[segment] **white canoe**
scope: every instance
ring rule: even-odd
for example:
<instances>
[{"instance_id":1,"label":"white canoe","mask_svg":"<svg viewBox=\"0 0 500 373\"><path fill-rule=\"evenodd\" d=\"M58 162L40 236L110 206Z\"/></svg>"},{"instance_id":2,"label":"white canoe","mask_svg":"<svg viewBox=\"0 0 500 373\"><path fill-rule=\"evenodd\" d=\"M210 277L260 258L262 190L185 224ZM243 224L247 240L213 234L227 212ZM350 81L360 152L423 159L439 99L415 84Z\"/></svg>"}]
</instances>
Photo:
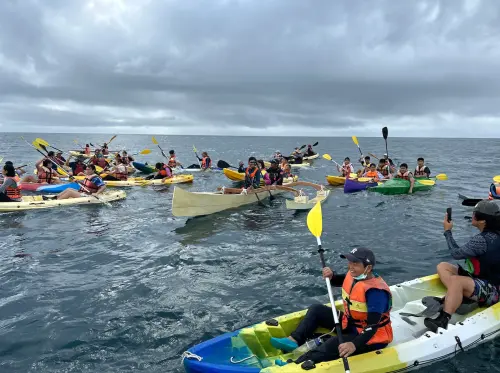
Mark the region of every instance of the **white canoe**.
<instances>
[{"instance_id":1,"label":"white canoe","mask_svg":"<svg viewBox=\"0 0 500 373\"><path fill-rule=\"evenodd\" d=\"M105 191L97 198L93 196L86 196L78 198L74 198L61 200L54 199L44 200L42 196L23 196L21 202L0 202L0 212L7 212L43 209L75 205L101 204L104 202L110 202L126 198L126 193L123 191ZM53 195L48 197L53 199Z\"/></svg>"},{"instance_id":2,"label":"white canoe","mask_svg":"<svg viewBox=\"0 0 500 373\"><path fill-rule=\"evenodd\" d=\"M272 196L286 192L283 190L272 190L268 187L264 187L255 192L250 192L247 194L223 194L223 191L217 192L190 192L175 186L172 202L172 215L180 217L190 217L207 215L253 203L257 203L270 197L270 193Z\"/></svg>"},{"instance_id":3,"label":"white canoe","mask_svg":"<svg viewBox=\"0 0 500 373\"><path fill-rule=\"evenodd\" d=\"M311 156L306 156L302 159L307 160L313 160L318 158L319 157L319 153L317 153Z\"/></svg>"},{"instance_id":4,"label":"white canoe","mask_svg":"<svg viewBox=\"0 0 500 373\"><path fill-rule=\"evenodd\" d=\"M500 333L500 302L488 308L477 308L462 315L454 314L446 330L440 328L436 333L429 331L424 324L424 318L404 315L404 313L417 314L425 309L421 299L426 296L442 297L446 292L437 275L432 275L390 286L393 297L393 308L391 312L391 319L394 336L393 342L385 349L348 357L351 373L362 373L401 372L427 366L438 361L454 357L464 349L471 348L494 338ZM287 360L291 356L273 348L269 342L271 337L286 337L294 330L307 311L303 310L275 318L276 326L263 322L219 336L190 348L185 355L184 364L186 372L212 372L219 371L229 373L255 372L264 373L299 373L304 372L300 365L292 363L282 367L275 365L275 359ZM344 373L342 359L333 361L320 363L310 372L321 373ZM336 301L335 305L338 310L342 308L342 301ZM327 329L317 330L328 334Z\"/></svg>"},{"instance_id":5,"label":"white canoe","mask_svg":"<svg viewBox=\"0 0 500 373\"><path fill-rule=\"evenodd\" d=\"M322 191L317 191L315 198L310 199L306 196L300 196L296 197L292 200L286 199L286 209L305 210L309 210L314 207L317 202L323 203L329 197L330 191L325 189Z\"/></svg>"}]
</instances>

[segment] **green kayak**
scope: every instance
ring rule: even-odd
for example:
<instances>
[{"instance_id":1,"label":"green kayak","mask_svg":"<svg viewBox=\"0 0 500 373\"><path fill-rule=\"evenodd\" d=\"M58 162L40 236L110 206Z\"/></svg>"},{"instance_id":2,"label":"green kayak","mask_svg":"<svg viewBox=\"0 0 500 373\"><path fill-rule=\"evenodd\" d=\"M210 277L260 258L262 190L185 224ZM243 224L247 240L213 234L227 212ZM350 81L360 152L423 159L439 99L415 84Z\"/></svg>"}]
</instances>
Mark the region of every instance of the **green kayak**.
<instances>
[{"instance_id":1,"label":"green kayak","mask_svg":"<svg viewBox=\"0 0 500 373\"><path fill-rule=\"evenodd\" d=\"M375 192L387 195L392 195L407 194L409 190L410 186L410 181L401 179L391 179L383 183L379 183L379 185L375 187L371 187L366 190L370 191ZM418 179L415 179L415 184L413 189L413 193L421 191L427 191L432 189L434 185L425 185L422 183L420 183Z\"/></svg>"}]
</instances>

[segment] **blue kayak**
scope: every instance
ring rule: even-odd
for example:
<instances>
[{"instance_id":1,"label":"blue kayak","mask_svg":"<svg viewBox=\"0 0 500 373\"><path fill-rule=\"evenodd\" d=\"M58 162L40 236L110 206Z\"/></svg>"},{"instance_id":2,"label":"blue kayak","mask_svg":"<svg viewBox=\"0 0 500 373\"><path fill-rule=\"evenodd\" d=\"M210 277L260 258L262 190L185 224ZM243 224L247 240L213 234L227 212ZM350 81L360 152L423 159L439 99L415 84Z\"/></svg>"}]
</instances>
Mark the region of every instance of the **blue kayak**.
<instances>
[{"instance_id":1,"label":"blue kayak","mask_svg":"<svg viewBox=\"0 0 500 373\"><path fill-rule=\"evenodd\" d=\"M150 174L156 171L155 167L150 165L133 161L135 162L132 162L133 167L140 171L141 172L146 174Z\"/></svg>"},{"instance_id":2,"label":"blue kayak","mask_svg":"<svg viewBox=\"0 0 500 373\"><path fill-rule=\"evenodd\" d=\"M81 186L81 185L75 182L71 183L61 184L50 185L46 185L38 187L36 191L40 192L49 193L59 193L65 190L70 188L72 189L79 190Z\"/></svg>"}]
</instances>

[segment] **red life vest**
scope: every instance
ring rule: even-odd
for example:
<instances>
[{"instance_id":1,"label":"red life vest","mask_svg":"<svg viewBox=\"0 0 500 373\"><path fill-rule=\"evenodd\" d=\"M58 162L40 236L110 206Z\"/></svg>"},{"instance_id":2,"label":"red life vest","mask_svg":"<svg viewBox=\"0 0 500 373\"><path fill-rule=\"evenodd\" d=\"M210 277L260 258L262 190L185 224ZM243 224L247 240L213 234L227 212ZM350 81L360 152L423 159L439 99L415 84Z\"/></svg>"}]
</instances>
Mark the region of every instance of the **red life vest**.
<instances>
[{"instance_id":1,"label":"red life vest","mask_svg":"<svg viewBox=\"0 0 500 373\"><path fill-rule=\"evenodd\" d=\"M98 166L104 169L105 168L108 166L107 162L104 157L99 158L95 158L95 156L92 161L93 164Z\"/></svg>"},{"instance_id":2,"label":"red life vest","mask_svg":"<svg viewBox=\"0 0 500 373\"><path fill-rule=\"evenodd\" d=\"M403 180L408 180L411 178L409 177L410 173L408 171L403 174L402 175L400 171L399 170L396 176L396 178L405 179Z\"/></svg>"},{"instance_id":3,"label":"red life vest","mask_svg":"<svg viewBox=\"0 0 500 373\"><path fill-rule=\"evenodd\" d=\"M177 156L174 155L170 156L168 163L168 166L172 168L176 167L177 163L176 161L176 157Z\"/></svg>"},{"instance_id":4,"label":"red life vest","mask_svg":"<svg viewBox=\"0 0 500 373\"><path fill-rule=\"evenodd\" d=\"M392 299L392 295L388 286L381 277L374 277L368 280L355 281L350 272L348 272L342 286L342 295L344 308L344 312L342 320L342 328L346 329L349 323L355 326L359 334L368 326L367 322L368 316L368 309L366 301L366 292L371 289L377 289L385 291L389 294L390 299ZM367 343L368 345L373 344L389 344L393 339L393 333L390 318L390 311L392 300L389 303L389 310L383 314L378 324L371 327L376 327L377 329L373 337Z\"/></svg>"},{"instance_id":5,"label":"red life vest","mask_svg":"<svg viewBox=\"0 0 500 373\"><path fill-rule=\"evenodd\" d=\"M52 169L51 169L48 171L46 171L46 168L42 166L39 171L38 174L38 183L46 183L51 184L53 181L53 176L54 174Z\"/></svg>"},{"instance_id":6,"label":"red life vest","mask_svg":"<svg viewBox=\"0 0 500 373\"><path fill-rule=\"evenodd\" d=\"M98 187L90 180L96 175L91 175L90 179L88 176L81 182L82 186L80 189L80 193L81 192L88 194L94 193L98 191L99 187Z\"/></svg>"},{"instance_id":7,"label":"red life vest","mask_svg":"<svg viewBox=\"0 0 500 373\"><path fill-rule=\"evenodd\" d=\"M426 169L426 168L425 164L422 168L416 167L414 175L418 177L419 176L427 176L427 173L423 171Z\"/></svg>"},{"instance_id":8,"label":"red life vest","mask_svg":"<svg viewBox=\"0 0 500 373\"><path fill-rule=\"evenodd\" d=\"M203 157L201 163L201 167L204 169L211 167L212 167L212 162L210 158L208 157ZM207 163L208 160L208 165Z\"/></svg>"},{"instance_id":9,"label":"red life vest","mask_svg":"<svg viewBox=\"0 0 500 373\"><path fill-rule=\"evenodd\" d=\"M19 183L19 178L18 176L12 177L5 176L4 178L4 182L8 179L10 179L16 182L16 187L7 187L5 191L6 196L14 200L20 199L22 198L21 189Z\"/></svg>"}]
</instances>

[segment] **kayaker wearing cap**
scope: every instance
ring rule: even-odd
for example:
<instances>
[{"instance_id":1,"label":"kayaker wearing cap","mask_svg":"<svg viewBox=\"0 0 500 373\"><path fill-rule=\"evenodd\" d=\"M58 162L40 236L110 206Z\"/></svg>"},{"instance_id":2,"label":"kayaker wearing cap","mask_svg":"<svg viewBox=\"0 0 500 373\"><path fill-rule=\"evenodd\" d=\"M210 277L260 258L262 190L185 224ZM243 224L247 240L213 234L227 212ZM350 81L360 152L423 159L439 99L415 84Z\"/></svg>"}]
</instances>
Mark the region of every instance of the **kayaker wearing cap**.
<instances>
[{"instance_id":1,"label":"kayaker wearing cap","mask_svg":"<svg viewBox=\"0 0 500 373\"><path fill-rule=\"evenodd\" d=\"M340 176L349 177L351 173L354 173L354 169L352 164L350 162L350 158L348 157L346 157L342 166L342 168L341 169L338 165L337 167L338 171L342 173L342 175Z\"/></svg>"},{"instance_id":2,"label":"kayaker wearing cap","mask_svg":"<svg viewBox=\"0 0 500 373\"><path fill-rule=\"evenodd\" d=\"M16 174L13 164L5 164L2 171L3 177L3 182L0 186L0 202L12 202L21 201L22 199L21 189L19 185L19 178Z\"/></svg>"},{"instance_id":3,"label":"kayaker wearing cap","mask_svg":"<svg viewBox=\"0 0 500 373\"><path fill-rule=\"evenodd\" d=\"M371 178L375 181L377 182L378 181L384 179L384 175L377 171L376 165L373 163L371 163L369 167L369 171L366 172L362 174L362 177L366 177Z\"/></svg>"},{"instance_id":4,"label":"kayaker wearing cap","mask_svg":"<svg viewBox=\"0 0 500 373\"><path fill-rule=\"evenodd\" d=\"M408 166L406 163L402 163L399 170L395 176L394 177L394 178L399 179L401 179L410 181L410 188L408 192L410 194L412 194L414 185L415 184L415 180L412 173L408 171Z\"/></svg>"},{"instance_id":5,"label":"kayaker wearing cap","mask_svg":"<svg viewBox=\"0 0 500 373\"><path fill-rule=\"evenodd\" d=\"M443 222L445 237L453 258L457 260L462 259L466 260L467 269L445 262L438 264L437 272L441 281L447 289L443 308L438 317L434 319L426 318L423 323L432 331L436 332L438 327L447 329L449 320L461 304L464 296L478 302L480 306L490 306L499 302L500 270L500 208L495 202L485 200L479 202L474 208L472 218L472 225L479 229L480 233L474 237L467 243L461 247L457 244L452 235L453 222L448 222L447 213Z\"/></svg>"},{"instance_id":6,"label":"kayaker wearing cap","mask_svg":"<svg viewBox=\"0 0 500 373\"><path fill-rule=\"evenodd\" d=\"M248 161L248 166L245 171L245 175L244 186L245 189L256 189L260 187L261 174L259 169L257 166L257 161L255 157L250 157Z\"/></svg>"},{"instance_id":7,"label":"kayaker wearing cap","mask_svg":"<svg viewBox=\"0 0 500 373\"><path fill-rule=\"evenodd\" d=\"M302 164L303 162L303 155L298 147L296 147L294 151L291 155L290 163L297 164Z\"/></svg>"},{"instance_id":8,"label":"kayaker wearing cap","mask_svg":"<svg viewBox=\"0 0 500 373\"><path fill-rule=\"evenodd\" d=\"M283 157L283 156L279 150L276 150L274 154L273 155L272 159L274 159L278 161L279 163Z\"/></svg>"},{"instance_id":9,"label":"kayaker wearing cap","mask_svg":"<svg viewBox=\"0 0 500 373\"><path fill-rule=\"evenodd\" d=\"M82 186L79 191L70 188L65 190L56 196L58 200L64 199L77 198L84 196L91 195L99 195L105 190L106 186L101 178L96 173L95 165L89 165L85 171L85 179L79 182Z\"/></svg>"},{"instance_id":10,"label":"kayaker wearing cap","mask_svg":"<svg viewBox=\"0 0 500 373\"><path fill-rule=\"evenodd\" d=\"M55 158L54 159L61 165L65 163L66 161L66 160L63 156L61 151L59 151L55 154Z\"/></svg>"},{"instance_id":11,"label":"kayaker wearing cap","mask_svg":"<svg viewBox=\"0 0 500 373\"><path fill-rule=\"evenodd\" d=\"M270 161L270 166L267 170L267 175L269 176L270 184L273 185L282 185L283 183L283 171L279 168L277 159L274 159Z\"/></svg>"},{"instance_id":12,"label":"kayaker wearing cap","mask_svg":"<svg viewBox=\"0 0 500 373\"><path fill-rule=\"evenodd\" d=\"M333 360L384 348L393 340L393 335L390 316L392 297L389 287L381 277L372 270L375 264L375 257L373 252L366 248L356 248L340 257L348 260L348 272L344 275L337 275L328 267L323 268L323 278L329 278L333 287L342 287L342 296L344 304L344 311L341 318L344 342L340 346L337 337L333 336L314 349L309 351L297 359L294 363L299 364L307 360L311 360L315 363ZM310 307L295 331L287 338L271 338L271 344L276 348L285 352L289 352L304 344L308 339L312 339L317 328L321 327L333 330L335 326L331 307L319 304Z\"/></svg>"},{"instance_id":13,"label":"kayaker wearing cap","mask_svg":"<svg viewBox=\"0 0 500 373\"><path fill-rule=\"evenodd\" d=\"M430 169L426 166L424 162L424 158L420 157L417 160L417 166L414 173L414 176L418 178L426 177L429 178L431 173Z\"/></svg>"}]
</instances>

